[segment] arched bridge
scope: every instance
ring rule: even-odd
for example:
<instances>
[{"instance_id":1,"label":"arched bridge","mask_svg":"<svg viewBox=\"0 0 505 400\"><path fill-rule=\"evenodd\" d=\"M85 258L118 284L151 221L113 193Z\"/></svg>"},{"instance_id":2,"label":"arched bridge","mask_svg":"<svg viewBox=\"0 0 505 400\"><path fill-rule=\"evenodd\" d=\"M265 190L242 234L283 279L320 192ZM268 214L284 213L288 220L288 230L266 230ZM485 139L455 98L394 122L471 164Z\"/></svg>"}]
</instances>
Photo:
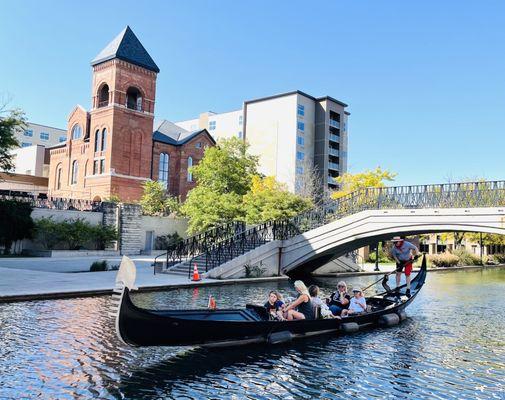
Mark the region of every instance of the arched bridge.
<instances>
[{"instance_id":1,"label":"arched bridge","mask_svg":"<svg viewBox=\"0 0 505 400\"><path fill-rule=\"evenodd\" d=\"M483 232L499 234L505 234L505 181L406 186L362 189L336 200L329 201L315 208L288 219L268 222L245 230L227 227L208 236L200 235L198 239L189 238L176 249L171 249L167 254L167 266L174 265L173 269L188 272L188 268L196 262L202 270L216 277L227 277L236 275L245 265L266 262L275 264L278 271L289 275L313 271L325 263L360 247L390 238L395 235L409 235L425 233L455 231Z\"/></svg>"}]
</instances>

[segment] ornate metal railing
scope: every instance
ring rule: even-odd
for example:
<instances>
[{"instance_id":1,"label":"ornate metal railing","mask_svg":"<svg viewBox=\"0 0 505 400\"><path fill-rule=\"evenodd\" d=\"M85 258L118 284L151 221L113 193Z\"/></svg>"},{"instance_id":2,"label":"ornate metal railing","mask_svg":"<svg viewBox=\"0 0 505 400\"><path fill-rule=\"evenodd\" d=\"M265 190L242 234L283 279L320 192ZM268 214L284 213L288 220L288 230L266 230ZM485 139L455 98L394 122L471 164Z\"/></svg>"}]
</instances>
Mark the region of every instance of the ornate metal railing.
<instances>
[{"instance_id":1,"label":"ornate metal railing","mask_svg":"<svg viewBox=\"0 0 505 400\"><path fill-rule=\"evenodd\" d=\"M329 201L317 207L301 213L292 218L267 222L216 242L203 253L194 255L205 259L205 268L206 272L240 255L272 240L285 240L349 215L368 210L425 208L461 208L505 206L505 181L489 181L485 182L457 183L434 185L424 185L375 188L368 188L355 191L338 199Z\"/></svg>"},{"instance_id":2,"label":"ornate metal railing","mask_svg":"<svg viewBox=\"0 0 505 400\"><path fill-rule=\"evenodd\" d=\"M101 202L96 202L88 200L84 200L52 197L46 198L42 198L28 194L25 195L13 193L8 194L4 193L0 194L0 200L12 200L29 203L33 208L40 208L62 210L92 211L98 212L102 211L102 206Z\"/></svg>"},{"instance_id":3,"label":"ornate metal railing","mask_svg":"<svg viewBox=\"0 0 505 400\"><path fill-rule=\"evenodd\" d=\"M195 256L206 253L211 247L213 245L218 242L235 235L239 232L244 232L246 226L241 222L231 222L208 230L204 232L188 238L168 249L167 252L161 255L166 257L166 267L172 266L186 260L190 259Z\"/></svg>"}]
</instances>

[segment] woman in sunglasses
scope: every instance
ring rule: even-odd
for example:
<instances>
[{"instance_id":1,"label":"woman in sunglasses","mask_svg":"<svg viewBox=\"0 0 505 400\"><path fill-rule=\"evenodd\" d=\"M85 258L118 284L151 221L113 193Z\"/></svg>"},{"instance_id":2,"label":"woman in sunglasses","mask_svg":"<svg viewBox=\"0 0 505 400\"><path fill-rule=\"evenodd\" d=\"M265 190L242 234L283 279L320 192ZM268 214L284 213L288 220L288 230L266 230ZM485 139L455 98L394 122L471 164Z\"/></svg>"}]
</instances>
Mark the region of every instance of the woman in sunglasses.
<instances>
[{"instance_id":1,"label":"woman in sunglasses","mask_svg":"<svg viewBox=\"0 0 505 400\"><path fill-rule=\"evenodd\" d=\"M344 281L340 281L337 285L337 290L331 295L329 299L327 299L327 303L332 314L339 317L343 309L348 309L351 298L347 291L347 286Z\"/></svg>"}]
</instances>

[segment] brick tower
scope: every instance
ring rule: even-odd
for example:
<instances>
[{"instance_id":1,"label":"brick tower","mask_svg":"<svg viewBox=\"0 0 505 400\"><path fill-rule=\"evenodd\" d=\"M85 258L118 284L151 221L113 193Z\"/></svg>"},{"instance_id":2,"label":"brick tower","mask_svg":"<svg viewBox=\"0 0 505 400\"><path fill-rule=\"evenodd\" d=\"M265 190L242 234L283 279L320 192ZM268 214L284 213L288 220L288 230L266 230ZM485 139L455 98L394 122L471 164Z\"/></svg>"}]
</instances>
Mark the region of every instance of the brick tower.
<instances>
[{"instance_id":1,"label":"brick tower","mask_svg":"<svg viewBox=\"0 0 505 400\"><path fill-rule=\"evenodd\" d=\"M93 170L88 172L86 187L93 193L93 197L107 198L111 196L117 196L124 201L140 199L142 191L141 184L151 177L152 142L156 84L157 74L160 70L128 25L122 32L99 53L91 63L93 69L92 92L92 109L89 114L89 145L87 162Z\"/></svg>"}]
</instances>

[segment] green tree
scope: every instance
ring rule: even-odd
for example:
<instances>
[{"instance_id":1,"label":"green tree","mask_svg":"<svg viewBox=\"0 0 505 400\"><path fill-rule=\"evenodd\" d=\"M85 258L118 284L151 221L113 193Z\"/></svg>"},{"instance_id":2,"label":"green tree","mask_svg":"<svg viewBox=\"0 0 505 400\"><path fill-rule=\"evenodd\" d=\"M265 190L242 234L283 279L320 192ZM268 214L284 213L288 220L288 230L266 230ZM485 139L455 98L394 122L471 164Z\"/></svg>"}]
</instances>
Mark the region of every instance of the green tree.
<instances>
[{"instance_id":1,"label":"green tree","mask_svg":"<svg viewBox=\"0 0 505 400\"><path fill-rule=\"evenodd\" d=\"M345 173L341 176L335 179L340 188L339 190L334 192L331 196L335 199L343 197L350 193L360 189L375 187L384 187L388 181L394 181L397 174L387 170L383 170L378 166L375 170L367 170L363 172L354 174L349 173Z\"/></svg>"},{"instance_id":2,"label":"green tree","mask_svg":"<svg viewBox=\"0 0 505 400\"><path fill-rule=\"evenodd\" d=\"M178 212L180 207L178 200L174 197L167 194L166 188L159 181L148 181L143 184L143 194L139 202L142 207L142 210L145 215L167 215Z\"/></svg>"},{"instance_id":3,"label":"green tree","mask_svg":"<svg viewBox=\"0 0 505 400\"><path fill-rule=\"evenodd\" d=\"M188 232L193 234L221 224L238 220L244 220L245 214L242 204L244 195L248 192L251 186L253 176L257 175L258 157L248 154L248 144L237 138L221 140L217 146L206 149L204 156L197 166L192 167L191 171L196 180L197 186L189 192L188 196L181 210L189 219Z\"/></svg>"},{"instance_id":4,"label":"green tree","mask_svg":"<svg viewBox=\"0 0 505 400\"><path fill-rule=\"evenodd\" d=\"M36 233L35 238L36 242L40 243L46 250L51 250L55 248L57 244L64 240L64 233L60 223L56 222L50 217L46 218L44 217L39 219L35 223L35 231Z\"/></svg>"},{"instance_id":5,"label":"green tree","mask_svg":"<svg viewBox=\"0 0 505 400\"><path fill-rule=\"evenodd\" d=\"M256 224L271 220L291 217L312 207L313 203L309 200L301 197L289 192L284 185L277 182L274 177L268 177L262 178L258 176L254 176L252 180L252 185L250 191L243 197L243 201L245 213L245 221L250 224Z\"/></svg>"},{"instance_id":6,"label":"green tree","mask_svg":"<svg viewBox=\"0 0 505 400\"><path fill-rule=\"evenodd\" d=\"M5 106L0 109L0 171L10 171L14 166L11 151L19 147L19 143L16 138L15 135L16 130L24 128L26 123L25 117L22 111L18 110L5 110Z\"/></svg>"},{"instance_id":7,"label":"green tree","mask_svg":"<svg viewBox=\"0 0 505 400\"><path fill-rule=\"evenodd\" d=\"M82 219L78 218L79 219L72 220L72 219L61 222L62 240L67 245L68 249L73 250L78 250L82 248L92 237L92 225Z\"/></svg>"},{"instance_id":8,"label":"green tree","mask_svg":"<svg viewBox=\"0 0 505 400\"><path fill-rule=\"evenodd\" d=\"M11 200L0 200L0 243L4 248L3 254L10 254L10 249L14 241L25 239L29 239L33 237L34 223L31 217L32 208L30 204Z\"/></svg>"},{"instance_id":9,"label":"green tree","mask_svg":"<svg viewBox=\"0 0 505 400\"><path fill-rule=\"evenodd\" d=\"M95 250L103 250L110 245L115 241L118 240L118 234L115 228L110 226L104 225L97 225L93 226L90 226L89 231L90 229L90 237L93 241L95 245Z\"/></svg>"}]
</instances>

